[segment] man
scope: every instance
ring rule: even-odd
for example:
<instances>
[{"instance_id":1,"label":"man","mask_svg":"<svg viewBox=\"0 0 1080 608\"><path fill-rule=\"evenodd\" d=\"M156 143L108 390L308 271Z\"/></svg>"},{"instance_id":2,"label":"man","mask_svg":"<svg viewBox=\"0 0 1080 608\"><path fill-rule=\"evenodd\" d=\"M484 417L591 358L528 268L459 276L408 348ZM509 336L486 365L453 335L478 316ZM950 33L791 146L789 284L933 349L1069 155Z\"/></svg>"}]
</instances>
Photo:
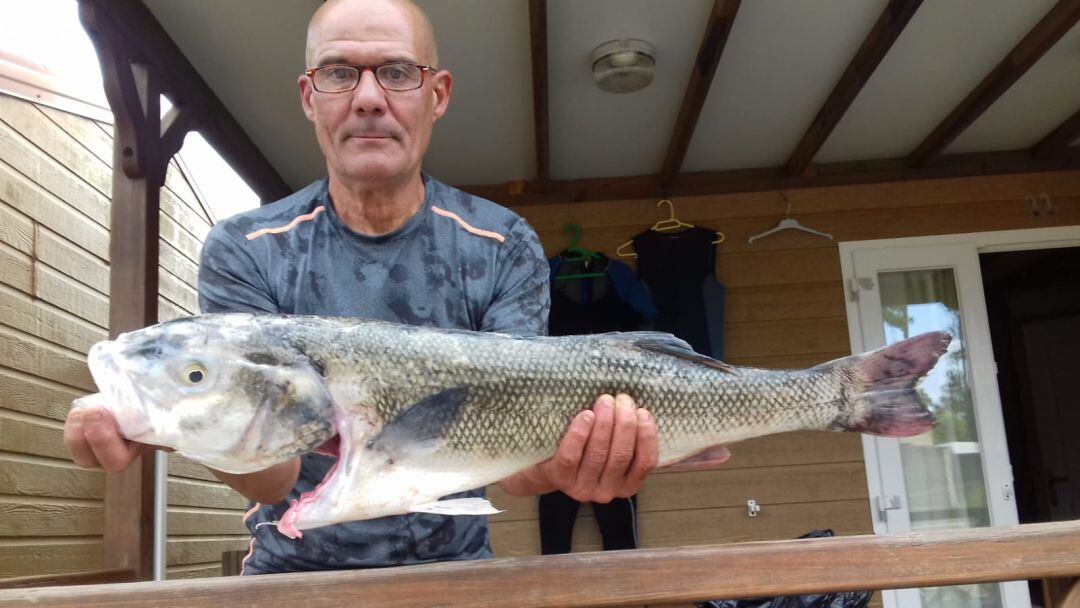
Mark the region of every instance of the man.
<instances>
[{"instance_id":1,"label":"man","mask_svg":"<svg viewBox=\"0 0 1080 608\"><path fill-rule=\"evenodd\" d=\"M529 335L545 334L549 302L548 267L536 235L523 219L506 209L447 186L420 172L434 123L446 112L452 89L451 73L439 70L435 41L428 18L408 0L331 0L320 7L309 24L306 59L309 69L298 78L301 102L326 159L328 177L280 201L216 224L204 245L198 282L202 312L248 311L376 318L405 323ZM299 493L314 489L334 463L327 457L312 453L253 474L213 473L254 503L245 518L254 540L244 567L245 574L391 565L490 556L486 517L415 514L311 529L294 542L261 523L276 521ZM582 501L605 502L634 494L658 458L655 422L625 395L600 397L592 409L574 418L554 458L499 482L505 491L519 496L559 489ZM75 410L67 419L64 438L76 463L115 471L125 468L137 454L136 446L122 439L111 416L100 410ZM482 495L482 488L464 495Z\"/></svg>"}]
</instances>

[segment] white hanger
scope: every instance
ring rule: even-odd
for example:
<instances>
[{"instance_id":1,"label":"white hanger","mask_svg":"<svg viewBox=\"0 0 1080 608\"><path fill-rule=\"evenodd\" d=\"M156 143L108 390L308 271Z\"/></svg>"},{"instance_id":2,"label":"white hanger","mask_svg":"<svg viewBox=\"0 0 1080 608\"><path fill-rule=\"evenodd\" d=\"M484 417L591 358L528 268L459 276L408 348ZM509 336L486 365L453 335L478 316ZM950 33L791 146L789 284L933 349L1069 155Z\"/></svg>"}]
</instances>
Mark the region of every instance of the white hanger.
<instances>
[{"instance_id":1,"label":"white hanger","mask_svg":"<svg viewBox=\"0 0 1080 608\"><path fill-rule=\"evenodd\" d=\"M784 218L780 220L777 226L758 234L748 237L748 243L752 243L757 240L781 231L790 229L805 232L830 239L833 238L831 234L819 231L806 227L794 219L790 218L791 201L788 199L787 209ZM788 197L784 196L785 200Z\"/></svg>"}]
</instances>

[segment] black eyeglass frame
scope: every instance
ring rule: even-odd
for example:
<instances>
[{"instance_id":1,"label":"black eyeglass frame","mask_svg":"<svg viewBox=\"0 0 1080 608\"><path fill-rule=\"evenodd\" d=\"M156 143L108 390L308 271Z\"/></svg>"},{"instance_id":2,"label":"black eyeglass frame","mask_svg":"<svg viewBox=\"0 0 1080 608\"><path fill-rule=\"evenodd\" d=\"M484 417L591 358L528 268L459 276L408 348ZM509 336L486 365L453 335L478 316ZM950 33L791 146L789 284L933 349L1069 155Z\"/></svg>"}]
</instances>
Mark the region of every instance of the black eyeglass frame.
<instances>
[{"instance_id":1,"label":"black eyeglass frame","mask_svg":"<svg viewBox=\"0 0 1080 608\"><path fill-rule=\"evenodd\" d=\"M357 64L337 63L324 65L306 69L304 73L311 81L315 91L328 94L349 92L358 87L364 73L367 69L371 69L376 81L384 90L394 92L404 92L416 90L423 86L426 72L434 73L439 70L432 66L400 61L394 61L381 64L370 65L366 64ZM324 91L318 88L314 76L317 71L327 68L338 68L343 67L356 69L358 73L356 84L349 88L336 91ZM420 82L416 87L405 89L389 89L379 80L378 70L388 66L410 66L420 69Z\"/></svg>"}]
</instances>

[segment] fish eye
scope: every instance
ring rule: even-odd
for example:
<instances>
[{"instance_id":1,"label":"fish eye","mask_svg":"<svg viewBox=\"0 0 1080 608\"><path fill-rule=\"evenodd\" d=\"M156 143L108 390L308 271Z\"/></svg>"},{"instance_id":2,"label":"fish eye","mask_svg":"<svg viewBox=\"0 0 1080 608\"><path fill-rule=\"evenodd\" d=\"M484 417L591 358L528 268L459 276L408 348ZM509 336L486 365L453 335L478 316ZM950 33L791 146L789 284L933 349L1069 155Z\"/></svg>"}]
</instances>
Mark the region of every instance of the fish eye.
<instances>
[{"instance_id":1,"label":"fish eye","mask_svg":"<svg viewBox=\"0 0 1080 608\"><path fill-rule=\"evenodd\" d=\"M193 363L184 368L182 375L182 379L184 383L190 386L195 386L203 382L207 375L207 371L204 366L198 363Z\"/></svg>"}]
</instances>

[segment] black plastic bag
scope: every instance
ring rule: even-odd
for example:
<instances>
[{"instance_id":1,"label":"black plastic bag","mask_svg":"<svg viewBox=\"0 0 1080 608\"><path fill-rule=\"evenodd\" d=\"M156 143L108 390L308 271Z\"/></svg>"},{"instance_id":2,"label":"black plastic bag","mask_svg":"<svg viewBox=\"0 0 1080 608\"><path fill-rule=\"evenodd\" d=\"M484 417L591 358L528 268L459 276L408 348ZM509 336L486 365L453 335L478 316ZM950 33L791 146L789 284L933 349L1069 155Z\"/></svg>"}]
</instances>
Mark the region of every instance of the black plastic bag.
<instances>
[{"instance_id":1,"label":"black plastic bag","mask_svg":"<svg viewBox=\"0 0 1080 608\"><path fill-rule=\"evenodd\" d=\"M714 600L697 603L698 608L863 608L869 604L873 591L853 591L848 592L813 595L791 596L780 596L772 598L765 598L730 600ZM833 537L833 530L815 530L799 538L810 538Z\"/></svg>"}]
</instances>

